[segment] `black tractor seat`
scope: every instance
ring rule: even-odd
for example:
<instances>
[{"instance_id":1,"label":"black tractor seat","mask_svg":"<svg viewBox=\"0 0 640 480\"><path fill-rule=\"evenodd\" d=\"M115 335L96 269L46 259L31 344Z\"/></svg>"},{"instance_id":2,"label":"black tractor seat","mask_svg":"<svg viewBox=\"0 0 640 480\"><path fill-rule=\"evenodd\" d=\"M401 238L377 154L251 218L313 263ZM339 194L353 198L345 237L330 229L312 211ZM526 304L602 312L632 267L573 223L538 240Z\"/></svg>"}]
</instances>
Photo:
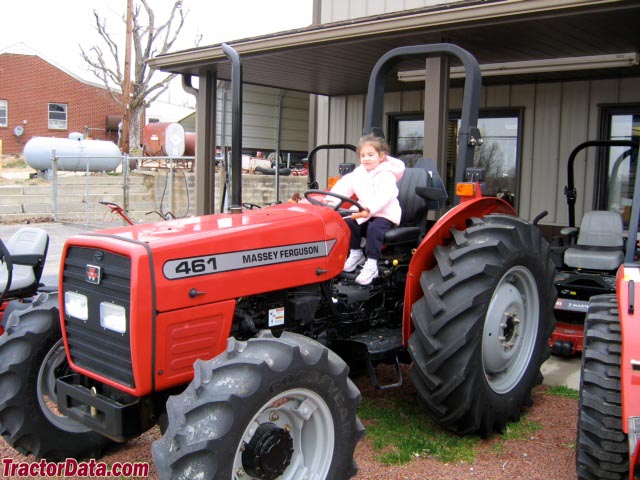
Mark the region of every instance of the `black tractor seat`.
<instances>
[{"instance_id":1,"label":"black tractor seat","mask_svg":"<svg viewBox=\"0 0 640 480\"><path fill-rule=\"evenodd\" d=\"M389 246L416 244L426 229L426 216L429 209L439 209L444 205L447 195L443 187L433 186L433 175L435 171L424 168L407 168L398 184L399 193L398 198L402 211L402 215L400 225L386 232L384 239L384 243Z\"/></svg>"}]
</instances>

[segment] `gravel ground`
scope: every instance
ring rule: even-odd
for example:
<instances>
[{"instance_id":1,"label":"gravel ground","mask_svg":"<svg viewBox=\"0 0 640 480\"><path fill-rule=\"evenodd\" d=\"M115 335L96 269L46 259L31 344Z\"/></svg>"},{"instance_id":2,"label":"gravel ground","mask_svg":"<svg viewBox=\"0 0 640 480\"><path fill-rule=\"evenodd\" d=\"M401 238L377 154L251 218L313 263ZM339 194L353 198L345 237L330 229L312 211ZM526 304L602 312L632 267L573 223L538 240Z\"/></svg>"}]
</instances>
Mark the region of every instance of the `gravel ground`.
<instances>
[{"instance_id":1,"label":"gravel ground","mask_svg":"<svg viewBox=\"0 0 640 480\"><path fill-rule=\"evenodd\" d=\"M476 457L473 463L443 463L436 459L419 457L406 464L398 466L386 466L377 461L369 439L365 436L356 449L356 459L360 469L356 480L461 480L465 479L494 480L500 479L555 480L573 480L577 478L575 467L575 445L578 401L549 394L545 386L534 389L534 404L526 413L527 419L543 426L524 440L502 440L495 437L480 441L476 447ZM118 446L101 459L109 464L113 462L150 462L150 479L157 478L150 452L151 443L161 436L157 427L127 444ZM372 390L368 378L357 378L356 382L366 398L381 398L386 395L413 395L413 388L409 378L405 375L406 381L402 388L391 393ZM5 458L11 458L15 461L35 461L34 457L25 457L12 450L4 440L0 440L0 462Z\"/></svg>"}]
</instances>

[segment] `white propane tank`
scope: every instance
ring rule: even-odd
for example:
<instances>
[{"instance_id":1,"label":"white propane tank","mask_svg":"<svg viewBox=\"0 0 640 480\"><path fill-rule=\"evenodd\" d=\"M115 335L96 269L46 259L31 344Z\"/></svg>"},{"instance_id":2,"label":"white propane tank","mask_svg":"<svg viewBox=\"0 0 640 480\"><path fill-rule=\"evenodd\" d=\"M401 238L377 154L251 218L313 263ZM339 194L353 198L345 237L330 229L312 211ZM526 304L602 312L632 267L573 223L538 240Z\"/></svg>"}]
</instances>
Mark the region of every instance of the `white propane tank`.
<instances>
[{"instance_id":1,"label":"white propane tank","mask_svg":"<svg viewBox=\"0 0 640 480\"><path fill-rule=\"evenodd\" d=\"M51 162L52 152L55 148L55 153L58 160L57 169L67 171L86 171L88 166L90 171L94 172L115 170L120 164L123 156L115 143L107 141L48 137L34 137L25 144L23 155L28 165L39 171L51 170L52 166Z\"/></svg>"}]
</instances>

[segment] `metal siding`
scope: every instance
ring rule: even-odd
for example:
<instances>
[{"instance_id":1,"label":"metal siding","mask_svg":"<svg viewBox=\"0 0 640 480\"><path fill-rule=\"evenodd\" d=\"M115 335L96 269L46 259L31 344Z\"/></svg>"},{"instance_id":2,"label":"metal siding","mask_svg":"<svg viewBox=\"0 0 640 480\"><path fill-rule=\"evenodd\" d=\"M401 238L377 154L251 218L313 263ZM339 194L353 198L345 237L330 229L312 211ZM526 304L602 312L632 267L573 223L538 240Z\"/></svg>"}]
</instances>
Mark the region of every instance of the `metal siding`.
<instances>
[{"instance_id":1,"label":"metal siding","mask_svg":"<svg viewBox=\"0 0 640 480\"><path fill-rule=\"evenodd\" d=\"M624 78L620 79L620 88L619 101L622 103L633 103L640 102L640 80L639 76L634 78Z\"/></svg>"},{"instance_id":2,"label":"metal siding","mask_svg":"<svg viewBox=\"0 0 640 480\"><path fill-rule=\"evenodd\" d=\"M483 89L485 93L484 98L484 108L502 108L510 106L509 104L510 94L510 85L505 85L501 86L493 86L487 87Z\"/></svg>"},{"instance_id":3,"label":"metal siding","mask_svg":"<svg viewBox=\"0 0 640 480\"><path fill-rule=\"evenodd\" d=\"M410 91L406 92L402 92L401 101L401 112L419 112L423 110L423 106L424 102L423 97L423 91Z\"/></svg>"},{"instance_id":4,"label":"metal siding","mask_svg":"<svg viewBox=\"0 0 640 480\"><path fill-rule=\"evenodd\" d=\"M347 98L346 136L345 141L346 142L357 146L359 139L362 135L364 124L364 119L365 95L355 95Z\"/></svg>"},{"instance_id":5,"label":"metal siding","mask_svg":"<svg viewBox=\"0 0 640 480\"><path fill-rule=\"evenodd\" d=\"M522 139L521 144L520 167L518 210L520 217L529 219L535 217L531 213L531 200L533 193L533 187L531 181L533 169L533 154L534 148L533 141L534 119L535 89L535 85L515 85L511 88L510 97L510 106L516 108L524 108L522 125L520 127Z\"/></svg>"},{"instance_id":6,"label":"metal siding","mask_svg":"<svg viewBox=\"0 0 640 480\"><path fill-rule=\"evenodd\" d=\"M399 92L394 92L390 93L386 93L384 99L383 113L382 128L386 135L388 135L388 117L387 113L394 113L401 112L402 106L402 94Z\"/></svg>"},{"instance_id":7,"label":"metal siding","mask_svg":"<svg viewBox=\"0 0 640 480\"><path fill-rule=\"evenodd\" d=\"M329 143L334 144L338 144L345 143L346 122L347 110L347 97L334 97L330 99L331 119L332 119L329 130ZM328 176L338 176L338 165L343 162L344 155L342 151L332 149L329 153Z\"/></svg>"},{"instance_id":8,"label":"metal siding","mask_svg":"<svg viewBox=\"0 0 640 480\"><path fill-rule=\"evenodd\" d=\"M329 143L329 128L331 112L329 106L329 98L325 96L318 96L318 116L317 120L318 128L317 144L320 145ZM321 151L316 156L316 180L318 181L320 188L325 188L327 184L326 182L328 175L328 155L326 151Z\"/></svg>"},{"instance_id":9,"label":"metal siding","mask_svg":"<svg viewBox=\"0 0 640 480\"><path fill-rule=\"evenodd\" d=\"M367 0L367 15L372 16L381 14L386 13L386 9L385 0Z\"/></svg>"},{"instance_id":10,"label":"metal siding","mask_svg":"<svg viewBox=\"0 0 640 480\"><path fill-rule=\"evenodd\" d=\"M243 91L243 148L272 150L276 149L278 105L278 96L282 90L245 84ZM306 151L308 147L309 95L299 92L285 91L283 99L281 139L281 150L293 150ZM226 113L226 127L225 144L230 146L231 138L231 123L232 119L231 92L227 93ZM219 109L216 120L217 138L217 145L222 144L221 138L222 106L222 88L218 88L218 101Z\"/></svg>"},{"instance_id":11,"label":"metal siding","mask_svg":"<svg viewBox=\"0 0 640 480\"><path fill-rule=\"evenodd\" d=\"M600 105L607 104L640 102L640 77L620 80L605 80L484 87L482 106L488 108L522 108L520 167L518 210L521 217L531 220L544 209L550 212L540 223L550 225L565 226L568 218L564 188L566 184L566 168L569 152L582 141L598 138ZM343 97L343 102L332 101L332 111L325 121L325 125L333 123L334 115L339 115L338 125L331 128L331 140L343 139L348 142L356 141L355 137L361 127L365 95ZM576 172L576 186L578 190L576 209L577 217L593 208L594 198L596 150L590 149L587 162L578 161ZM388 132L387 121L389 113L423 111L422 91L385 93L383 129ZM456 110L461 109L462 91L459 87L450 90L450 108ZM328 127L319 128L319 138L328 134Z\"/></svg>"},{"instance_id":12,"label":"metal siding","mask_svg":"<svg viewBox=\"0 0 640 480\"><path fill-rule=\"evenodd\" d=\"M349 7L348 8L348 18L351 19L365 17L367 14L367 0L351 0L343 3L348 3Z\"/></svg>"},{"instance_id":13,"label":"metal siding","mask_svg":"<svg viewBox=\"0 0 640 480\"><path fill-rule=\"evenodd\" d=\"M544 210L548 210L547 222L556 223L557 207L555 201L558 184L557 176L559 160L561 100L562 92L561 84L537 84L536 89L536 94L533 139L534 143L532 177L532 191L530 215L536 215Z\"/></svg>"},{"instance_id":14,"label":"metal siding","mask_svg":"<svg viewBox=\"0 0 640 480\"><path fill-rule=\"evenodd\" d=\"M340 21L349 19L350 13L350 1L338 0L333 0L332 4L332 22Z\"/></svg>"},{"instance_id":15,"label":"metal siding","mask_svg":"<svg viewBox=\"0 0 640 480\"><path fill-rule=\"evenodd\" d=\"M588 82L570 82L562 84L560 130L559 161L557 168L558 183L555 198L557 209L554 222L558 225L568 225L568 210L564 193L564 188L567 184L567 170L568 158L572 150L579 144L588 140L589 86ZM592 158L586 159L585 154L592 157L593 152L585 152L583 150L576 162L574 172L574 179L578 194L576 205L576 212L577 218L581 218L585 203L585 187L586 167L591 164Z\"/></svg>"}]
</instances>

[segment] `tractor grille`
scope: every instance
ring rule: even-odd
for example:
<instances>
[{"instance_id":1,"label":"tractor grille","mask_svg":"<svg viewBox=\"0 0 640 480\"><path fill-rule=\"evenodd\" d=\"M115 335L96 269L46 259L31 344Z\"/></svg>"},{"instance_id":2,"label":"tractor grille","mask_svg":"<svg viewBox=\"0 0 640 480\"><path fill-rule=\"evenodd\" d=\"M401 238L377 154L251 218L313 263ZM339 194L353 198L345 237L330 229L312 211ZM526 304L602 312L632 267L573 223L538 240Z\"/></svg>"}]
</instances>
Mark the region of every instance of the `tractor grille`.
<instances>
[{"instance_id":1,"label":"tractor grille","mask_svg":"<svg viewBox=\"0 0 640 480\"><path fill-rule=\"evenodd\" d=\"M75 292L85 295L88 299L88 320L84 321L64 314L64 321L72 361L77 365L101 376L133 388L134 384L130 345L130 305L131 263L130 258L97 249L81 247L70 247L64 260L64 273L63 284L64 292ZM100 325L100 302L114 303L125 308L127 321L126 332L122 334L105 328ZM102 271L99 283L90 283L87 279L87 265L99 267Z\"/></svg>"}]
</instances>

